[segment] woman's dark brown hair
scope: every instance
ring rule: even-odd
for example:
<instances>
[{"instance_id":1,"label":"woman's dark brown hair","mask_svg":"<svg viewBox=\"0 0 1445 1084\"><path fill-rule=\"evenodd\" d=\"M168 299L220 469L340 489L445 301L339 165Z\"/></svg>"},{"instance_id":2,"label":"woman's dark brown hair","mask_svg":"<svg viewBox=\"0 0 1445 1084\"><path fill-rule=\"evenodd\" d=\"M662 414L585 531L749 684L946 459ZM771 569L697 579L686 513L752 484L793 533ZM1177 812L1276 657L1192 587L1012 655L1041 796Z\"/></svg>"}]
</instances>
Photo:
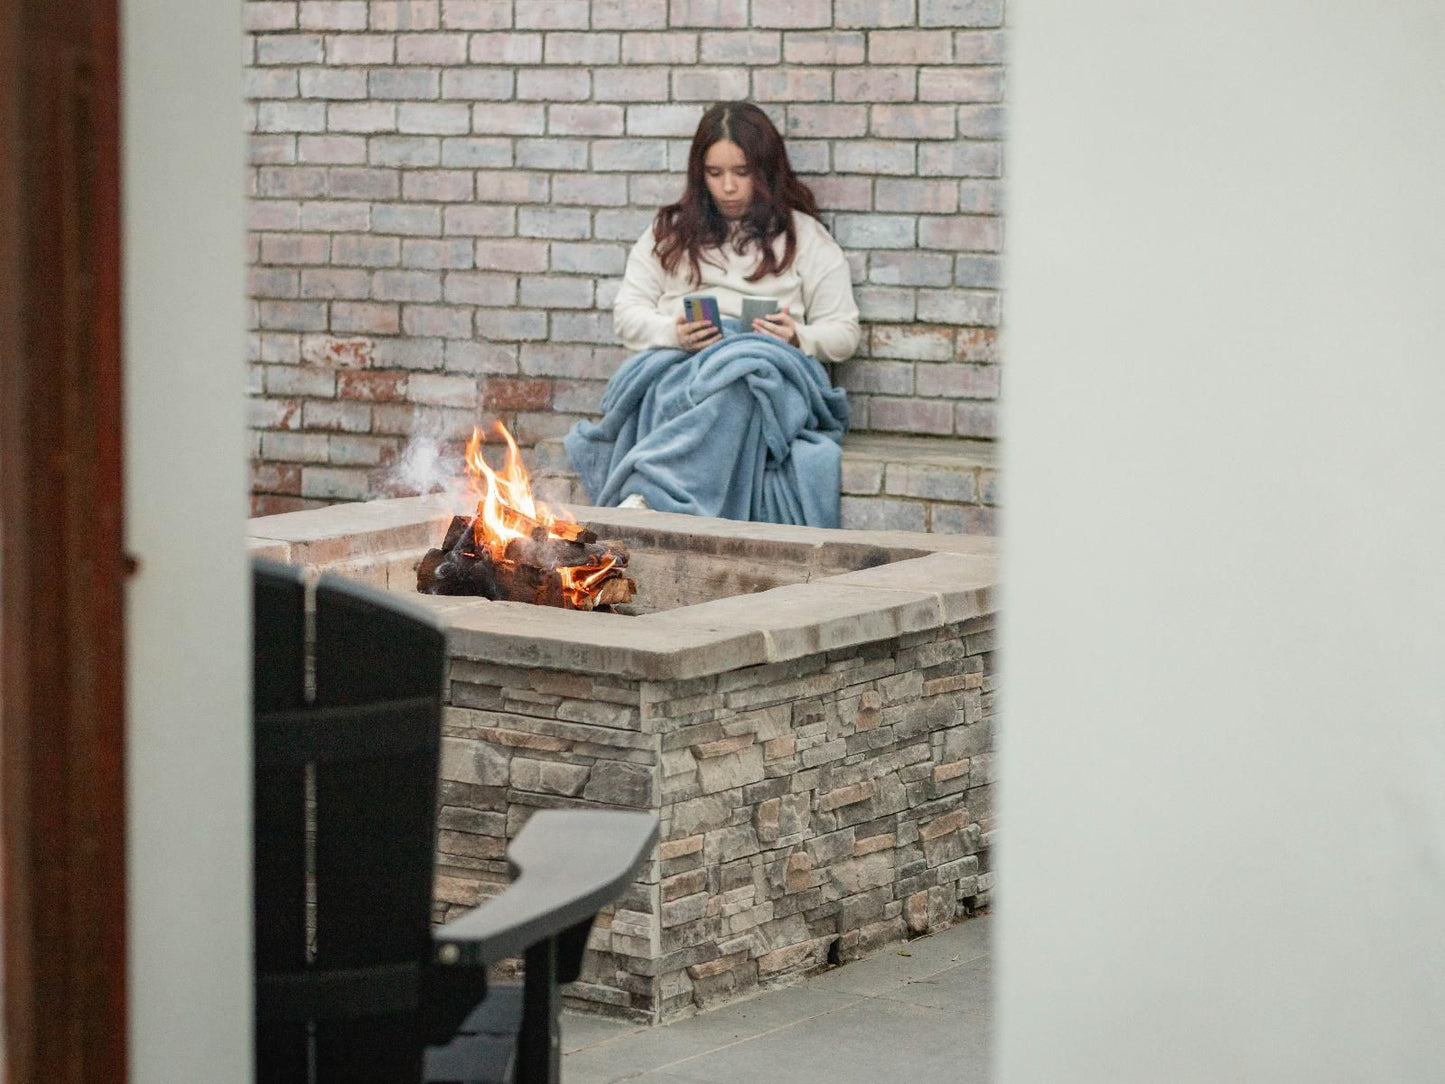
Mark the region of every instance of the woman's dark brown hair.
<instances>
[{"instance_id":1,"label":"woman's dark brown hair","mask_svg":"<svg viewBox=\"0 0 1445 1084\"><path fill-rule=\"evenodd\" d=\"M702 117L691 144L685 193L680 201L662 208L655 219L656 254L667 273L675 273L685 258L689 264L693 283L700 282L704 250L721 246L728 237L731 224L715 204L705 181L705 156L716 142L731 141L741 149L753 177L752 203L738 224L739 235L733 243L740 254L756 246L760 252L758 265L748 282L786 271L796 255L797 239L791 212L796 211L819 217L814 193L793 173L781 135L761 108L744 101L716 103ZM778 236L785 238L781 259L773 249Z\"/></svg>"}]
</instances>

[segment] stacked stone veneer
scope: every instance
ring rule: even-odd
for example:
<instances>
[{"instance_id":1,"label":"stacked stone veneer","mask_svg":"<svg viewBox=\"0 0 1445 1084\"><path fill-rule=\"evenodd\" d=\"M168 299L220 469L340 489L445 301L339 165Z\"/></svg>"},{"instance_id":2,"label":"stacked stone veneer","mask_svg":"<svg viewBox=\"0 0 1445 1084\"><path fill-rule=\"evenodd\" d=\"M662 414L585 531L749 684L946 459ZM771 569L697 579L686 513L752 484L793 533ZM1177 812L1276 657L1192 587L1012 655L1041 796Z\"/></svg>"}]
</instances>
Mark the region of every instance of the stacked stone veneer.
<instances>
[{"instance_id":1,"label":"stacked stone veneer","mask_svg":"<svg viewBox=\"0 0 1445 1084\"><path fill-rule=\"evenodd\" d=\"M986 617L936 630L699 679L651 683L453 660L444 742L440 855L442 897L461 907L476 902L479 882L504 878L504 844L534 808L588 804L658 810L662 821L661 857L595 930L577 997L658 1020L776 981L859 956L885 943L949 923L988 894L993 881L989 857L993 757L993 618Z\"/></svg>"},{"instance_id":2,"label":"stacked stone veneer","mask_svg":"<svg viewBox=\"0 0 1445 1084\"><path fill-rule=\"evenodd\" d=\"M850 390L856 428L881 432L992 438L997 428L1003 0L248 0L251 378L255 508L266 513L391 492L406 484L391 469L408 436L418 431L455 441L482 415L503 417L526 444L561 434L578 418L596 413L606 380L622 360L609 317L627 250L661 204L678 196L689 138L704 106L718 98L753 98L773 115L849 257L867 332L858 359L835 367L835 381Z\"/></svg>"},{"instance_id":3,"label":"stacked stone veneer","mask_svg":"<svg viewBox=\"0 0 1445 1084\"><path fill-rule=\"evenodd\" d=\"M661 845L639 877L594 929L577 997L613 1011L658 1021L833 962L844 962L906 936L946 924L990 895L994 726L994 542L982 537L815 530L622 510L582 510L590 527L630 545L646 613L633 617L415 594L415 563L450 519L442 499L416 498L345 505L252 520L251 551L402 592L447 627L450 658L443 740L436 917L498 892L509 876L504 850L533 810L554 805L652 810L661 818Z\"/></svg>"}]
</instances>

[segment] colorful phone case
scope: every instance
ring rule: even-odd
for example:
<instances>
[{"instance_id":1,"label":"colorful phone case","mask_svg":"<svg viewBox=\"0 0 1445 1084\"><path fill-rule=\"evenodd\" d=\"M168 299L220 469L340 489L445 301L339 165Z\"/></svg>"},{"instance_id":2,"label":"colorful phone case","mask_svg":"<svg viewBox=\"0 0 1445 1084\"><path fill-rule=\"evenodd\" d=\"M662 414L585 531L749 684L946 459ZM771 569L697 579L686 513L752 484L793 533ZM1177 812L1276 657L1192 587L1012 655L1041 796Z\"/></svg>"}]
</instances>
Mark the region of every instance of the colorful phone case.
<instances>
[{"instance_id":1,"label":"colorful phone case","mask_svg":"<svg viewBox=\"0 0 1445 1084\"><path fill-rule=\"evenodd\" d=\"M720 316L716 298L709 295L691 295L683 299L685 316L689 322L707 320L716 326L720 328Z\"/></svg>"}]
</instances>

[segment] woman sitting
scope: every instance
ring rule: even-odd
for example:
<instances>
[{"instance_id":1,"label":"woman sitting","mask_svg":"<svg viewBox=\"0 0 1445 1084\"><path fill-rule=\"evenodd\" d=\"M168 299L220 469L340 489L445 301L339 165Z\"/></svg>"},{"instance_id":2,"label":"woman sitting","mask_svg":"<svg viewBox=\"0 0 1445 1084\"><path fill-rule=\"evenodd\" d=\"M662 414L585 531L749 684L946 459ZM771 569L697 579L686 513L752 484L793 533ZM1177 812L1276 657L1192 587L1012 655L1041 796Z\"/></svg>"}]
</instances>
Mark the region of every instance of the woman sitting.
<instances>
[{"instance_id":1,"label":"woman sitting","mask_svg":"<svg viewBox=\"0 0 1445 1084\"><path fill-rule=\"evenodd\" d=\"M690 149L686 190L680 201L663 208L632 250L614 309L614 325L625 346L636 352L613 377L604 398L601 422L580 422L565 439L569 454L595 504L641 503L662 511L836 527L839 509L841 438L849 420L845 393L832 387L818 359L841 362L854 354L860 332L846 258L819 221L813 193L793 174L781 136L764 113L749 102L716 104L703 115ZM722 319L717 323L684 315L684 297L711 296ZM740 324L747 299L761 299L773 313Z\"/></svg>"}]
</instances>

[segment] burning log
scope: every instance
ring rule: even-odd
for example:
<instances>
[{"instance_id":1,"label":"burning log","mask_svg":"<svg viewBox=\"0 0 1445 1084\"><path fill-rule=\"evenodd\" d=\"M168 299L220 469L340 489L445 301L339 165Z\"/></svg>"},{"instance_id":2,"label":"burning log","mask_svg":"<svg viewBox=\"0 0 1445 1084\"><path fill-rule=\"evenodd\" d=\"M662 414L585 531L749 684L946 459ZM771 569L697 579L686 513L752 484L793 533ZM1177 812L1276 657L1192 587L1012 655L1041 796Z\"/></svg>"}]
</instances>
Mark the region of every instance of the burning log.
<instances>
[{"instance_id":1,"label":"burning log","mask_svg":"<svg viewBox=\"0 0 1445 1084\"><path fill-rule=\"evenodd\" d=\"M636 589L635 581L623 574L628 562L628 551L617 542L599 542L595 533L579 527L574 538L557 538L541 527L525 538L513 539L506 543L501 559L495 557L491 546L477 543L472 517L454 516L440 548L428 550L418 567L418 592L443 595L478 595L492 600L526 602L563 608L588 610L630 602Z\"/></svg>"},{"instance_id":2,"label":"burning log","mask_svg":"<svg viewBox=\"0 0 1445 1084\"><path fill-rule=\"evenodd\" d=\"M490 469L480 455L481 431L475 432L467 450L469 472L486 486L475 517L454 516L438 549L429 550L418 566L418 592L445 595L477 595L494 600L526 602L562 608L592 610L631 602L637 584L624 574L629 555L621 544L599 540L595 533L578 524L559 519L531 496L530 483L509 432L498 426L508 445L507 465L500 475Z\"/></svg>"}]
</instances>

